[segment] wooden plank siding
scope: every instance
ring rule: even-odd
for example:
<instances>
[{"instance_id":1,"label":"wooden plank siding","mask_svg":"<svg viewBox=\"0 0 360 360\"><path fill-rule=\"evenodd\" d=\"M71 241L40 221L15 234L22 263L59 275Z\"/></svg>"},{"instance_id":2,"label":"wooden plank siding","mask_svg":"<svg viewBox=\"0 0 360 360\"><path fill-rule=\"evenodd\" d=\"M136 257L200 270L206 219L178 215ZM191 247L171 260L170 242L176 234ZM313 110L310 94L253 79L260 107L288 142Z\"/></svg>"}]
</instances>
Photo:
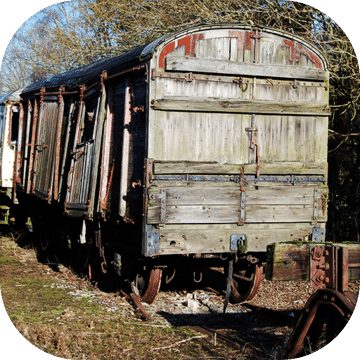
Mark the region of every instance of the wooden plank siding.
<instances>
[{"instance_id":1,"label":"wooden plank siding","mask_svg":"<svg viewBox=\"0 0 360 360\"><path fill-rule=\"evenodd\" d=\"M236 174L240 174L244 166L244 174L254 174L256 171L256 163L232 164L223 164L216 162L198 162L176 161L154 161L154 174ZM300 162L287 162L283 162L261 163L261 174L266 175L274 174L281 175L295 174L298 175L324 175L327 171L327 163L314 162L310 163Z\"/></svg>"},{"instance_id":2,"label":"wooden plank siding","mask_svg":"<svg viewBox=\"0 0 360 360\"><path fill-rule=\"evenodd\" d=\"M264 28L257 44L250 27L209 29L185 34L162 46L150 64L148 157L152 159L154 179L147 193L154 196L147 201L146 224L160 225L160 254L193 253L229 251L229 240L232 234L245 234L248 240L247 247L249 251L265 251L268 243L310 238L314 225L324 229L327 218L327 146L329 107L329 77L325 61L317 51L297 38ZM282 181L269 180L256 182L256 177L270 177L282 176ZM293 176L301 178L298 183L284 180ZM252 181L240 181L242 174ZM215 177L228 177L227 181L216 180ZM213 181L207 181L207 176L214 176ZM197 181L191 180L191 176L198 176ZM237 183L228 180L235 176Z\"/></svg>"},{"instance_id":3,"label":"wooden plank siding","mask_svg":"<svg viewBox=\"0 0 360 360\"><path fill-rule=\"evenodd\" d=\"M327 187L318 188L314 186L284 186L272 184L265 186L254 185L245 187L246 200L245 205L245 223L298 222L326 221L327 215L326 201L328 192ZM189 186L180 184L176 187L166 187L166 201L165 224L228 223L240 223L241 190L239 185L232 184L215 186L202 181L201 184ZM148 223L155 224L161 223L161 208L159 200L153 199L148 202ZM149 194L160 194L160 187L149 188ZM314 208L315 203L319 211L315 217Z\"/></svg>"}]
</instances>

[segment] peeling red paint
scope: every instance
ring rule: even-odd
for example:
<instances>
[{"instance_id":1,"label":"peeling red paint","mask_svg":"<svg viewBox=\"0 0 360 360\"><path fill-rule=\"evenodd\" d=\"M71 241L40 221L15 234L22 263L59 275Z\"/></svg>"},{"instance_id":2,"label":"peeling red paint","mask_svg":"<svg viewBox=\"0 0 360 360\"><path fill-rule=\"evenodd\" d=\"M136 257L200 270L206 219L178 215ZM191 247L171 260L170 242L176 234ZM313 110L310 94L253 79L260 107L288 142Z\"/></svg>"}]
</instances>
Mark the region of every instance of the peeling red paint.
<instances>
[{"instance_id":1,"label":"peeling red paint","mask_svg":"<svg viewBox=\"0 0 360 360\"><path fill-rule=\"evenodd\" d=\"M238 51L243 51L244 47L244 32L242 31L229 31L229 38L237 38L238 40Z\"/></svg>"},{"instance_id":2,"label":"peeling red paint","mask_svg":"<svg viewBox=\"0 0 360 360\"><path fill-rule=\"evenodd\" d=\"M251 36L252 32L248 31L246 33L246 48L244 49L248 50L251 50Z\"/></svg>"},{"instance_id":3,"label":"peeling red paint","mask_svg":"<svg viewBox=\"0 0 360 360\"><path fill-rule=\"evenodd\" d=\"M204 39L204 34L194 34L192 35L191 48L191 55L195 56L196 54L196 42L200 40Z\"/></svg>"},{"instance_id":4,"label":"peeling red paint","mask_svg":"<svg viewBox=\"0 0 360 360\"><path fill-rule=\"evenodd\" d=\"M159 68L165 68L165 59L166 55L167 55L175 49L175 42L172 42L164 47L159 57Z\"/></svg>"},{"instance_id":5,"label":"peeling red paint","mask_svg":"<svg viewBox=\"0 0 360 360\"><path fill-rule=\"evenodd\" d=\"M322 69L322 63L317 55L316 55L310 51L304 46L296 42L289 40L284 40L284 45L290 47L290 61L293 62L299 62L301 54L305 55L307 57L320 69Z\"/></svg>"},{"instance_id":6,"label":"peeling red paint","mask_svg":"<svg viewBox=\"0 0 360 360\"><path fill-rule=\"evenodd\" d=\"M178 40L178 46L176 47L180 47L185 45L185 55L190 55L191 51L191 37L190 35Z\"/></svg>"},{"instance_id":7,"label":"peeling red paint","mask_svg":"<svg viewBox=\"0 0 360 360\"><path fill-rule=\"evenodd\" d=\"M189 35L185 37L178 40L177 42L175 41L165 46L161 52L159 58L159 68L165 69L165 57L170 53L176 48L183 46L185 46L185 55L190 56L195 56L196 54L196 45L197 41L204 39L204 34L199 33L201 34L197 34Z\"/></svg>"}]
</instances>

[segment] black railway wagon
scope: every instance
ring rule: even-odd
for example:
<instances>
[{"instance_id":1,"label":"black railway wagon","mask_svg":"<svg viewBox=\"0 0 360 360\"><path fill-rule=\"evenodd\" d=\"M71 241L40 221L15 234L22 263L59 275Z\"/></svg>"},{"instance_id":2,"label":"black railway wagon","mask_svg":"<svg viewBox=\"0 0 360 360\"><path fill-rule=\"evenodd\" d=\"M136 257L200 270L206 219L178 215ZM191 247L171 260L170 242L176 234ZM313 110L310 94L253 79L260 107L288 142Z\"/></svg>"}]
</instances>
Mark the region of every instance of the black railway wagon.
<instances>
[{"instance_id":1,"label":"black railway wagon","mask_svg":"<svg viewBox=\"0 0 360 360\"><path fill-rule=\"evenodd\" d=\"M323 242L325 238L325 225L327 218L327 149L329 82L326 61L315 46L294 35L268 28L260 28L232 23L191 27L165 36L117 57L102 60L79 69L59 74L27 87L21 95L19 142L15 165L18 200L29 212L34 229L39 235L43 249L64 243L79 251L86 266L91 248L95 249L102 271L107 272L111 268L123 277L135 280L142 293L142 300L151 303L158 293L163 271L169 271L168 278L178 266L222 266L234 274L231 291L228 283L227 291L237 301L250 300L258 290L269 244L294 240Z\"/></svg>"}]
</instances>

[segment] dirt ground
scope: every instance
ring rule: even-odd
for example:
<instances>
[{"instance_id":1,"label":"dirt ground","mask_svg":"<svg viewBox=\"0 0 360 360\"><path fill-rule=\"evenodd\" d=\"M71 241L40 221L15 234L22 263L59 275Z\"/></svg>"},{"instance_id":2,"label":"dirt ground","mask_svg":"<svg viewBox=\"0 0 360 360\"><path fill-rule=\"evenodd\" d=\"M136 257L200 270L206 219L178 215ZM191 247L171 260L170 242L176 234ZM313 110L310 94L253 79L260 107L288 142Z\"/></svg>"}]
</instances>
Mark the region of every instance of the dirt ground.
<instances>
[{"instance_id":1,"label":"dirt ground","mask_svg":"<svg viewBox=\"0 0 360 360\"><path fill-rule=\"evenodd\" d=\"M144 304L145 310L150 317L150 321L142 321L129 296L130 288L127 284L101 279L96 282L91 282L65 261L53 255L46 255L40 252L32 241L17 234L3 232L0 241L0 274L1 294L6 311L16 328L27 340L45 353L68 359L252 359L277 359L294 326L279 319L266 317L240 304L229 304L226 315L222 314L223 300L221 275L214 268L205 274L202 283L197 284L185 273L178 275L179 279L162 288L155 302L150 305ZM252 302L258 305L276 310L281 314L296 318L313 291L306 282L270 282L263 279L259 293ZM211 328L238 341L237 347L227 345L217 339L215 335L201 334L193 329L194 324ZM359 292L359 282L350 283L351 291Z\"/></svg>"}]
</instances>

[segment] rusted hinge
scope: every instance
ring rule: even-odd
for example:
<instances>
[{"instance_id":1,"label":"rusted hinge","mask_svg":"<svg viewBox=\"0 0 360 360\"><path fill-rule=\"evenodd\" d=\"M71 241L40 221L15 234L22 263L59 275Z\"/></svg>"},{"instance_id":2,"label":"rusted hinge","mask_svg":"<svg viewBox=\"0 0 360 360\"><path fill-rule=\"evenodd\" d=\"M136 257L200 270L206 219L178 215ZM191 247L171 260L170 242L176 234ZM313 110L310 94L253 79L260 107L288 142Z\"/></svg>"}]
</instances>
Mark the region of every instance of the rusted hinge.
<instances>
[{"instance_id":1,"label":"rusted hinge","mask_svg":"<svg viewBox=\"0 0 360 360\"><path fill-rule=\"evenodd\" d=\"M235 79L234 78L233 83L237 83L242 91L245 92L248 88L248 81L244 81L242 77L237 78L239 79ZM245 84L245 87L241 86L244 84Z\"/></svg>"},{"instance_id":2,"label":"rusted hinge","mask_svg":"<svg viewBox=\"0 0 360 360\"><path fill-rule=\"evenodd\" d=\"M132 109L134 113L143 113L145 110L144 106L137 106Z\"/></svg>"}]
</instances>

